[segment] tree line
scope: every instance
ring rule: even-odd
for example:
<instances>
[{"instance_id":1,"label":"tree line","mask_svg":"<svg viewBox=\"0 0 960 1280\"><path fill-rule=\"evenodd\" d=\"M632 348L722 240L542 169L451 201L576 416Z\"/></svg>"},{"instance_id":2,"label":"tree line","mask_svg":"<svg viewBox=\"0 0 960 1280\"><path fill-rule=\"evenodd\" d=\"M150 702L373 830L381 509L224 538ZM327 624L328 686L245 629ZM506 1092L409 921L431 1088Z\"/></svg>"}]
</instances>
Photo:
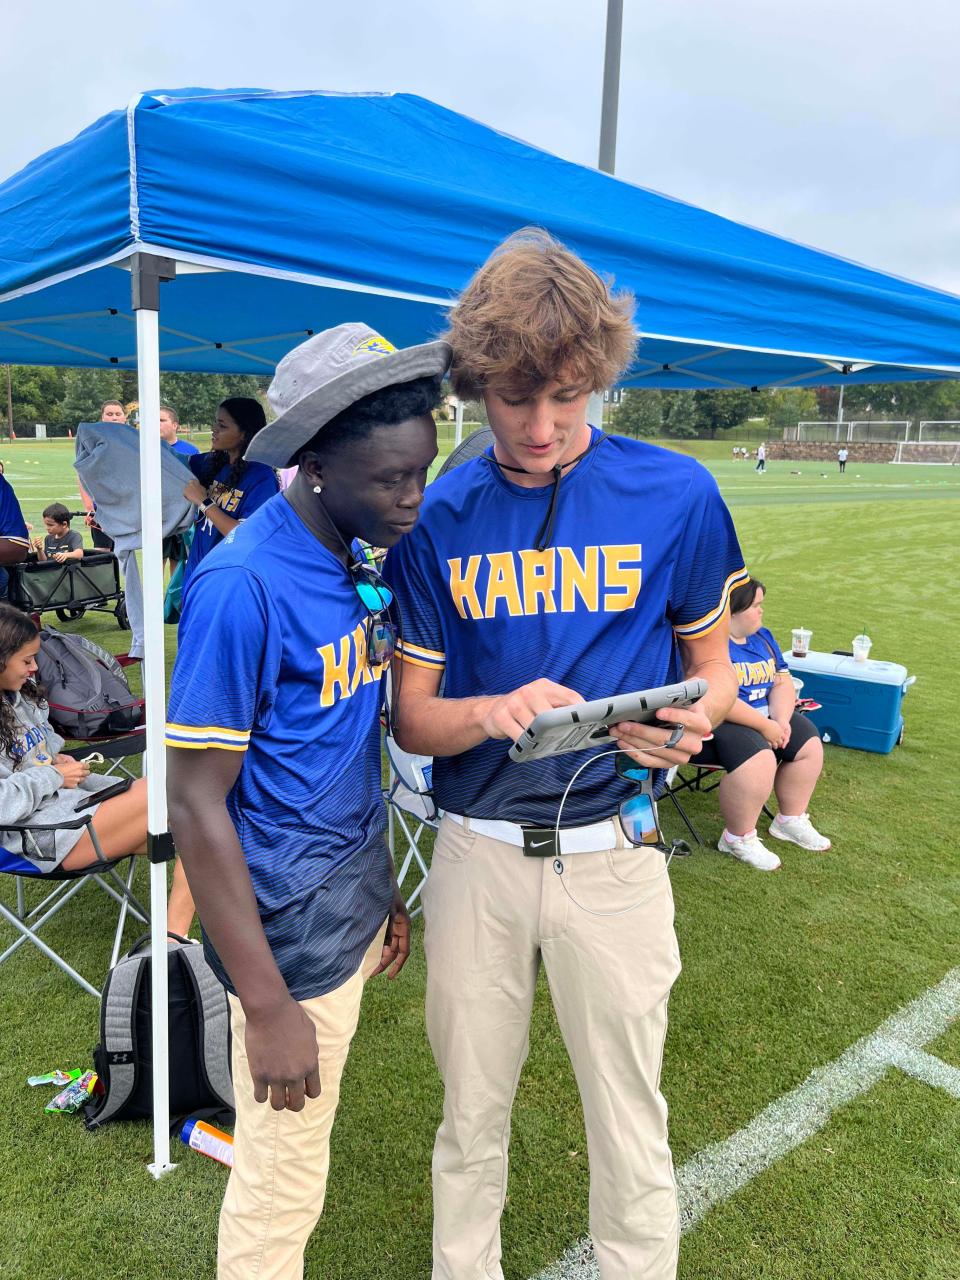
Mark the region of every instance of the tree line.
<instances>
[{"instance_id":1,"label":"tree line","mask_svg":"<svg viewBox=\"0 0 960 1280\"><path fill-rule=\"evenodd\" d=\"M836 420L839 395L838 386L750 391L746 389L668 391L634 388L624 390L620 404L612 408L610 426L615 432L640 438L714 436L761 418L772 436L801 421ZM41 422L53 427L75 428L78 422L98 419L102 401L115 398L127 406L137 401L137 378L134 369L69 369L13 365L9 370L14 423ZM844 390L844 419L960 420L960 381L849 385ZM262 397L270 378L251 375L161 373L161 399L174 408L185 426L203 430L211 427L218 403L230 395ZM469 404L466 419L485 421L481 404Z\"/></svg>"},{"instance_id":2,"label":"tree line","mask_svg":"<svg viewBox=\"0 0 960 1280\"><path fill-rule=\"evenodd\" d=\"M781 436L784 428L796 426L800 421L836 421L840 388L833 387L764 389L753 392L747 389L672 391L632 388L624 391L619 405L613 408L610 426L615 433L639 437L714 437L755 419L762 419L772 436ZM939 421L960 420L960 381L865 384L844 387L843 420L882 420Z\"/></svg>"},{"instance_id":3,"label":"tree line","mask_svg":"<svg viewBox=\"0 0 960 1280\"><path fill-rule=\"evenodd\" d=\"M138 395L137 376L134 370L102 369L69 369L13 365L9 369L13 423L44 423L50 426L74 429L79 422L99 420L102 402L113 398L128 406L136 403ZM217 407L222 400L230 396L261 397L270 379L247 375L160 373L161 400L175 409L183 425L206 430L212 425ZM5 385L0 383L3 388L0 404L6 409Z\"/></svg>"}]
</instances>

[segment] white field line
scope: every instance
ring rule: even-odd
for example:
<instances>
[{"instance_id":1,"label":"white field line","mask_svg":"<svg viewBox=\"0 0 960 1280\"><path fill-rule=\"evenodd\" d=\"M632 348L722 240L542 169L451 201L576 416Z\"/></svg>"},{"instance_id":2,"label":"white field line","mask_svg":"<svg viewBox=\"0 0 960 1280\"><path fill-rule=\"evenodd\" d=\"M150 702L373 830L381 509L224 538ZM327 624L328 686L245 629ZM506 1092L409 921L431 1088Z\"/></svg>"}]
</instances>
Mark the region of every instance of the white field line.
<instances>
[{"instance_id":1,"label":"white field line","mask_svg":"<svg viewBox=\"0 0 960 1280\"><path fill-rule=\"evenodd\" d=\"M923 480L910 483L888 483L868 481L859 483L855 482L838 487L832 491L838 493L886 492L896 490L914 490L922 486L944 486L955 487L960 484L959 480L943 480L931 481ZM759 488L753 484L731 484L720 481L722 493L773 492L826 492L826 486L820 486L814 479L806 480L801 477L796 483L764 484Z\"/></svg>"},{"instance_id":2,"label":"white field line","mask_svg":"<svg viewBox=\"0 0 960 1280\"><path fill-rule=\"evenodd\" d=\"M676 1173L682 1232L692 1230L706 1214L825 1126L835 1110L867 1091L894 1068L960 1099L960 1070L923 1051L923 1047L943 1034L960 1015L960 968L956 968L932 988L887 1019L876 1031L858 1041L834 1061L814 1070L805 1081L760 1112L744 1129L692 1156ZM588 1236L572 1245L560 1260L537 1275L534 1280L598 1280L598 1271Z\"/></svg>"}]
</instances>

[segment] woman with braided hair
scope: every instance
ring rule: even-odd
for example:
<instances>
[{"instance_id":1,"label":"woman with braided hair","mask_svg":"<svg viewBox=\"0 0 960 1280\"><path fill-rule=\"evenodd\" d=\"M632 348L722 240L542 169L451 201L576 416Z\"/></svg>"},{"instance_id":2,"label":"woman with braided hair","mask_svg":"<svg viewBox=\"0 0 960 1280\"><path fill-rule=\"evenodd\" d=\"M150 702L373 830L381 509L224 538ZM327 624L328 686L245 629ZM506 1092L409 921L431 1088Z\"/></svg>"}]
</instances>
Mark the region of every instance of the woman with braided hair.
<instances>
[{"instance_id":1,"label":"woman with braided hair","mask_svg":"<svg viewBox=\"0 0 960 1280\"><path fill-rule=\"evenodd\" d=\"M219 405L212 433L212 451L190 456L187 462L194 476L184 489L184 496L198 507L193 541L184 572L184 590L198 564L224 537L279 490L275 472L264 464L245 461L243 456L252 439L265 425L265 413L259 401L249 397L229 397Z\"/></svg>"}]
</instances>

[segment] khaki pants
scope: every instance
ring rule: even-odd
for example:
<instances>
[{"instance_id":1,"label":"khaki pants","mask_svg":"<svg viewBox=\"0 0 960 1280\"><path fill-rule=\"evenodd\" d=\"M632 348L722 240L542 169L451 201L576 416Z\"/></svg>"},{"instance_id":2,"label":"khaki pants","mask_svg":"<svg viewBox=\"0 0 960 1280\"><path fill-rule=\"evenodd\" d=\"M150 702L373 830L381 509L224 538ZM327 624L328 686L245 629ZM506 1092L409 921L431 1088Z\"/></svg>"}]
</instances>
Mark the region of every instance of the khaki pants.
<instances>
[{"instance_id":1,"label":"khaki pants","mask_svg":"<svg viewBox=\"0 0 960 1280\"><path fill-rule=\"evenodd\" d=\"M630 847L617 827L618 847L610 851L562 856L562 878L551 859L527 858L520 849L443 820L424 894L428 1035L445 1087L444 1111L433 1156L434 1214L433 1280L502 1280L499 1221L505 1200L511 1107L529 1045L528 1028L540 960L544 963L560 1028L575 1072L584 1111L590 1167L590 1227L602 1280L672 1280L676 1273L679 1232L676 1193L667 1134L667 1110L659 1085L669 992L680 968L673 922L672 892L661 851Z\"/></svg>"},{"instance_id":2,"label":"khaki pants","mask_svg":"<svg viewBox=\"0 0 960 1280\"><path fill-rule=\"evenodd\" d=\"M369 947L358 971L335 991L300 1003L316 1026L322 1091L316 1099L307 1098L302 1112L274 1111L269 1103L256 1103L244 1045L245 1018L239 1000L230 996L233 1043L232 1063L237 1117L234 1139L234 1160L219 1220L218 1280L301 1280L305 1245L322 1211L329 1163L329 1141L338 1102L340 1082L349 1047L357 1025L364 982L380 962L386 921Z\"/></svg>"}]
</instances>

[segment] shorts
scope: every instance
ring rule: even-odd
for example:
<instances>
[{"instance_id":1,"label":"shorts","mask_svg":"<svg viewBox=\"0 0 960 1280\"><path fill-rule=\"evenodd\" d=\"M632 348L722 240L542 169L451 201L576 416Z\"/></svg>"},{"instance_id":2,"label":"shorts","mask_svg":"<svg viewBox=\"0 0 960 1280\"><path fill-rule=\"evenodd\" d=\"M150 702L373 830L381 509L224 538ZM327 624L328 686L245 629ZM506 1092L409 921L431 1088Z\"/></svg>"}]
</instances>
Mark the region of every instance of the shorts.
<instances>
[{"instance_id":1,"label":"shorts","mask_svg":"<svg viewBox=\"0 0 960 1280\"><path fill-rule=\"evenodd\" d=\"M162 559L166 561L177 561L184 558L184 553L183 538L181 534L175 533L163 538L162 546Z\"/></svg>"},{"instance_id":2,"label":"shorts","mask_svg":"<svg viewBox=\"0 0 960 1280\"><path fill-rule=\"evenodd\" d=\"M759 731L748 726L730 722L725 722L715 727L713 739L704 743L701 752L689 760L692 765L719 766L731 773L759 752L772 749ZM790 722L791 734L787 747L774 749L774 754L779 764L793 762L805 743L818 735L811 721L801 713L795 711Z\"/></svg>"},{"instance_id":3,"label":"shorts","mask_svg":"<svg viewBox=\"0 0 960 1280\"><path fill-rule=\"evenodd\" d=\"M114 540L104 533L99 526L94 524L90 526L91 535L94 549L108 551L112 553L114 549Z\"/></svg>"}]
</instances>

